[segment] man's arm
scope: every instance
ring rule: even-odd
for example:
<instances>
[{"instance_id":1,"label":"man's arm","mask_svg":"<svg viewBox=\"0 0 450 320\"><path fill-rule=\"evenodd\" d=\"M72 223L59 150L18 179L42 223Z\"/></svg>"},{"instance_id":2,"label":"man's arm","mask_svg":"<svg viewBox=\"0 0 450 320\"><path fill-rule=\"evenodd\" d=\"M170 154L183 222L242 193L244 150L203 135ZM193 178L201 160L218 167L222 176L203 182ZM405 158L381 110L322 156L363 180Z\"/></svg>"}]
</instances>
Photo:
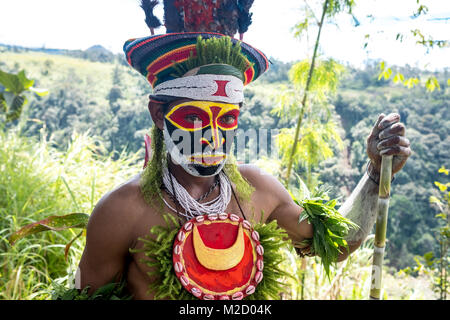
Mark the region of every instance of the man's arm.
<instances>
[{"instance_id":1,"label":"man's arm","mask_svg":"<svg viewBox=\"0 0 450 320\"><path fill-rule=\"evenodd\" d=\"M351 195L339 210L341 214L358 225L359 229L351 229L346 238L349 246L349 254L345 249L339 257L338 261L344 260L347 256L358 248L368 235L372 229L375 223L377 215L378 192L379 186L378 187L381 164L381 159L383 155L393 155L392 171L392 175L401 170L411 153L410 144L409 140L405 136L405 126L400 122L400 116L394 112L388 115L380 114L367 140L367 153L370 160L366 172Z\"/></svg>"},{"instance_id":2,"label":"man's arm","mask_svg":"<svg viewBox=\"0 0 450 320\"><path fill-rule=\"evenodd\" d=\"M129 251L131 238L130 233L132 220L125 218L126 210L122 210L124 207L122 191L116 190L102 198L97 205L90 217L87 228L86 245L77 271L76 284L77 289L82 289L87 286L91 287L87 293L91 294L100 287L112 281L118 281L124 270L126 257Z\"/></svg>"},{"instance_id":3,"label":"man's arm","mask_svg":"<svg viewBox=\"0 0 450 320\"><path fill-rule=\"evenodd\" d=\"M350 196L340 208L339 210L340 214L357 224L359 228L349 230L349 234L345 238L349 246L349 251L342 249L342 253L338 256L338 261L345 260L349 254L356 250L361 245L372 229L376 219L377 215L378 185L365 173L364 175Z\"/></svg>"}]
</instances>

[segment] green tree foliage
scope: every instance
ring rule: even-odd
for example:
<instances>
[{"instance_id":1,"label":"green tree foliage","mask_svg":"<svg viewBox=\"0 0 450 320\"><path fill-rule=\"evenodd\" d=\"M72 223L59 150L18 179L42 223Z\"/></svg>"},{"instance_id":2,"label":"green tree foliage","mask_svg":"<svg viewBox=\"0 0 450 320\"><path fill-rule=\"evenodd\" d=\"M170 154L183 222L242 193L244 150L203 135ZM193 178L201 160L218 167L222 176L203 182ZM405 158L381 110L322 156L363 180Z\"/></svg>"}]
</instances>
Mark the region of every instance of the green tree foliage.
<instances>
[{"instance_id":1,"label":"green tree foliage","mask_svg":"<svg viewBox=\"0 0 450 320\"><path fill-rule=\"evenodd\" d=\"M396 41L403 42L407 40L414 41L417 45L426 49L426 53L430 53L430 50L446 48L450 47L450 41L447 39L434 39L433 35L427 34L422 30L419 22L414 20L421 16L427 15L429 10L428 6L423 4L421 0L416 0L417 9L412 14L410 17L411 23L411 29L406 33L398 32L395 37ZM410 88L417 86L424 86L427 91L431 92L435 90L440 90L441 84L435 75L430 74L418 73L411 75L405 75L400 69L400 68L387 66L386 61L381 61L379 65L380 68L379 79L383 78L387 80L391 79L395 83L402 83L405 87ZM367 41L364 45L365 49L370 41L370 33L365 36ZM446 77L447 86L450 82L450 77ZM385 32L385 30L380 30L376 32Z\"/></svg>"},{"instance_id":2,"label":"green tree foliage","mask_svg":"<svg viewBox=\"0 0 450 320\"><path fill-rule=\"evenodd\" d=\"M311 65L309 60L300 61L292 66L288 73L290 81L289 85L280 85L280 93L277 97L277 106L271 111L289 126L281 130L277 138L283 165L288 168L287 176L291 166L300 166L304 168L308 187L313 188L312 168L321 162L333 156L335 146L342 149L343 144L338 131L337 125L331 114L332 107L329 103L329 99L336 93L339 78L345 70L343 66L331 59L316 62L313 74L309 76ZM309 77L308 94L308 104L303 102ZM297 124L294 131L294 125L297 118ZM294 142L297 136L297 143Z\"/></svg>"},{"instance_id":3,"label":"green tree foliage","mask_svg":"<svg viewBox=\"0 0 450 320\"><path fill-rule=\"evenodd\" d=\"M33 86L35 81L27 78L24 69L16 74L8 73L0 70L0 121L6 123L14 121L18 119L22 113L23 108L27 102L26 91L34 92L40 96L44 96L48 94L48 90L35 88Z\"/></svg>"},{"instance_id":4,"label":"green tree foliage","mask_svg":"<svg viewBox=\"0 0 450 320\"><path fill-rule=\"evenodd\" d=\"M424 273L430 277L433 290L438 293L440 300L447 300L447 295L449 292L449 282L448 277L450 266L450 259L448 255L448 250L450 243L450 224L449 220L450 210L450 182L442 183L436 180L434 183L437 188L435 195L429 197L429 202L438 209L438 213L434 216L437 221L437 225L434 229L434 233L439 240L439 250L437 254L433 251L429 251L422 256L415 256L416 267L408 267L400 271L402 273L413 274ZM443 165L438 172L448 176L449 172Z\"/></svg>"},{"instance_id":5,"label":"green tree foliage","mask_svg":"<svg viewBox=\"0 0 450 320\"><path fill-rule=\"evenodd\" d=\"M63 144L69 140L73 131L86 132L101 139L109 151L117 151L115 157L124 150L135 152L143 149L144 145L143 137L152 125L151 118L147 108L148 102L148 95L151 91L150 85L136 73L129 68L117 63L102 63L62 56L43 55L36 53L23 52L17 57L27 68L28 72L39 75L39 84L52 88L51 93L44 97L30 97L29 104L23 109L24 117L29 120L23 127L23 131L30 136L38 135L41 128L45 127L47 132L56 144ZM11 52L6 51L2 60L6 62L5 68L11 72L16 72L16 60L10 56Z\"/></svg>"},{"instance_id":6,"label":"green tree foliage","mask_svg":"<svg viewBox=\"0 0 450 320\"><path fill-rule=\"evenodd\" d=\"M303 8L304 12L304 18L294 28L294 36L300 38L303 33L309 33L311 29L309 19L314 17L315 23L313 26L317 27L317 34L311 60L308 64L300 63L292 67L290 77L295 86L302 86L302 98L299 99L301 108L298 113L296 126L293 135L293 144L290 151L286 166L286 173L284 179L286 187L289 185L292 169L296 156L297 146L300 139L300 132L305 114L309 105L314 103L310 96L310 92L314 92L319 101L326 97L328 89L333 87L337 81L333 81L334 77L339 70L332 64L331 72L325 72L326 76L316 71L316 60L318 57L318 52L321 32L325 24L326 19L331 20L338 14L345 11L351 14L355 3L353 0L325 0L319 1L321 9L319 20L306 0Z\"/></svg>"},{"instance_id":7,"label":"green tree foliage","mask_svg":"<svg viewBox=\"0 0 450 320\"><path fill-rule=\"evenodd\" d=\"M444 183L435 180L434 184L439 190L439 196L430 196L429 201L440 211L435 216L438 220L438 227L436 228L439 239L439 253L436 259L431 260L435 270L434 280L436 292L438 291L441 300L447 300L447 295L449 292L449 282L448 277L450 266L450 260L448 256L448 249L450 245L450 182ZM447 176L449 175L449 171L443 166L439 169L439 173L443 173ZM433 256L432 251L430 256Z\"/></svg>"}]
</instances>

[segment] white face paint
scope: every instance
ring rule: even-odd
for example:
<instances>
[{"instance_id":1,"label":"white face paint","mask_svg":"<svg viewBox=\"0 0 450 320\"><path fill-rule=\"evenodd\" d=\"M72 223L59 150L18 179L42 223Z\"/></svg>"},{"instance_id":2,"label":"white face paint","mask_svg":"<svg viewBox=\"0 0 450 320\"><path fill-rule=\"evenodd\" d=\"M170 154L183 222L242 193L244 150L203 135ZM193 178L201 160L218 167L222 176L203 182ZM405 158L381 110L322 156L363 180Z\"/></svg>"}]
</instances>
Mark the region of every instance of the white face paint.
<instances>
[{"instance_id":1,"label":"white face paint","mask_svg":"<svg viewBox=\"0 0 450 320\"><path fill-rule=\"evenodd\" d=\"M198 74L196 75L189 75L166 81L156 86L153 91L153 95L163 95L196 100L214 101L234 104L238 104L244 101L244 82L235 76L227 75L205 74Z\"/></svg>"},{"instance_id":2,"label":"white face paint","mask_svg":"<svg viewBox=\"0 0 450 320\"><path fill-rule=\"evenodd\" d=\"M188 158L180 152L179 148L175 145L174 141L168 132L165 124L163 131L164 142L174 164L179 165L188 173L193 176L200 177L207 177L216 175L222 170L226 163L226 159L219 164L215 166L206 167L206 168L198 164L194 164L190 161L186 159Z\"/></svg>"}]
</instances>

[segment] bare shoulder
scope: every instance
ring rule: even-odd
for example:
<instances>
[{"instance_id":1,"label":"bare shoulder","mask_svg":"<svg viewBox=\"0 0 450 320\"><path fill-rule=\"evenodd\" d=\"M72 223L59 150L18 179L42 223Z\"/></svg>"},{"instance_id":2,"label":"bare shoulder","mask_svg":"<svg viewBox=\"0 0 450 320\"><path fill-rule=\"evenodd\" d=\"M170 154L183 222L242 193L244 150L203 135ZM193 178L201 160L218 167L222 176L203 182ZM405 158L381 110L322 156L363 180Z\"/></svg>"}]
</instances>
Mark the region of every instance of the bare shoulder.
<instances>
[{"instance_id":1,"label":"bare shoulder","mask_svg":"<svg viewBox=\"0 0 450 320\"><path fill-rule=\"evenodd\" d=\"M274 193L278 196L282 195L289 197L289 195L287 191L277 178L254 165L245 164L239 166L239 170L242 176L247 179L254 188L259 192L263 192Z\"/></svg>"},{"instance_id":2,"label":"bare shoulder","mask_svg":"<svg viewBox=\"0 0 450 320\"><path fill-rule=\"evenodd\" d=\"M88 233L95 237L103 236L121 238L131 237L131 233L134 225L139 219L142 212L142 198L139 185L139 176L136 176L125 183L104 195L97 204L90 217L88 225Z\"/></svg>"},{"instance_id":3,"label":"bare shoulder","mask_svg":"<svg viewBox=\"0 0 450 320\"><path fill-rule=\"evenodd\" d=\"M266 187L266 183L271 181L276 180L273 176L267 173L258 167L254 165L248 164L242 164L244 165L239 165L239 170L242 176L248 180L254 187L258 189L262 189Z\"/></svg>"},{"instance_id":4,"label":"bare shoulder","mask_svg":"<svg viewBox=\"0 0 450 320\"><path fill-rule=\"evenodd\" d=\"M277 217L277 211L286 205L290 206L294 203L288 192L283 185L279 182L277 178L266 172L254 165L240 165L239 168L241 175L256 189L252 196L253 207L257 209L258 212L264 212L264 221L268 219L270 220Z\"/></svg>"}]
</instances>

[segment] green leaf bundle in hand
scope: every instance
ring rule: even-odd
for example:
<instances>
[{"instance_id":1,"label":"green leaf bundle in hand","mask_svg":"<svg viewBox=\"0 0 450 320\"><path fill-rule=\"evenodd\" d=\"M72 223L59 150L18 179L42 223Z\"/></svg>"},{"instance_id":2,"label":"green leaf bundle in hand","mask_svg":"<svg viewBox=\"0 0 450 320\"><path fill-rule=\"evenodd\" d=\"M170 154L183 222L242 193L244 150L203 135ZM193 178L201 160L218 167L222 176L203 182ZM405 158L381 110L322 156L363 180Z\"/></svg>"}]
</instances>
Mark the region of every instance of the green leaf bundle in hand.
<instances>
[{"instance_id":1,"label":"green leaf bundle in hand","mask_svg":"<svg viewBox=\"0 0 450 320\"><path fill-rule=\"evenodd\" d=\"M351 228L359 228L356 224L341 215L335 208L337 201L333 200L327 201L322 198L314 198L301 201L297 203L304 209L299 218L299 223L305 219L313 225L313 238L306 240L305 244L310 245L311 254L317 254L321 259L325 271L328 278L330 278L330 267L333 263L337 263L337 260L342 248L348 249L348 245L345 238Z\"/></svg>"}]
</instances>

